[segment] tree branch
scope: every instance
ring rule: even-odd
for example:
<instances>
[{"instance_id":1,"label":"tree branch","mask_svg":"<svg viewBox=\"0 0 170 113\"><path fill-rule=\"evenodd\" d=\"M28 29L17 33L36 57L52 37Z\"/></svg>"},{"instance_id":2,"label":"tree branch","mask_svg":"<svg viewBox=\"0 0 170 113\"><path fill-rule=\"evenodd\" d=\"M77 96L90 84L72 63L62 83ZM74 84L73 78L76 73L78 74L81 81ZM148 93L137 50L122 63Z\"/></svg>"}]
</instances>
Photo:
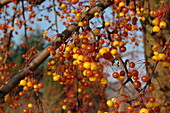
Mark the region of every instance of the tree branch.
<instances>
[{"instance_id":1,"label":"tree branch","mask_svg":"<svg viewBox=\"0 0 170 113\"><path fill-rule=\"evenodd\" d=\"M0 3L0 8L1 8L11 2L13 1L11 0L1 0Z\"/></svg>"},{"instance_id":2,"label":"tree branch","mask_svg":"<svg viewBox=\"0 0 170 113\"><path fill-rule=\"evenodd\" d=\"M11 79L9 82L0 89L0 99L1 99L7 94L14 88L19 84L20 80L22 80L28 72L32 70L36 70L41 63L42 65L43 61L44 61L48 58L50 54L47 50L48 47L43 50L43 51L39 53L35 59L33 59L29 65L21 70L21 71L12 78ZM93 18L94 13L97 12L102 11L113 3L114 0L101 0L101 2L96 5L83 14L82 21L88 14L88 19L89 21L92 17ZM62 37L58 37L58 41L53 45L57 45L58 48L62 43L63 42L64 42L71 36L73 32L79 28L77 25L77 23L74 23L71 25L59 35ZM10 2L10 0L3 0L3 2L1 0L0 2L1 6L0 7L2 7L2 4L6 3L6 4ZM4 2L5 1L9 1L8 2Z\"/></svg>"}]
</instances>

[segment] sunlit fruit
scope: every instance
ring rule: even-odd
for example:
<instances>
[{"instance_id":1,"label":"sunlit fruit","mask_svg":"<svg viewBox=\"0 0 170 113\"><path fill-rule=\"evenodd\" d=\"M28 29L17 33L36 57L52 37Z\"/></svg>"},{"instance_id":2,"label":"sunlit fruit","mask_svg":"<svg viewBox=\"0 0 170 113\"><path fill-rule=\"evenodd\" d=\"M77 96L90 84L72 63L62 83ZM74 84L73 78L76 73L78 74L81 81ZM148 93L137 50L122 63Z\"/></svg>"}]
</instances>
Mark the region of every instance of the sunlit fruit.
<instances>
[{"instance_id":1,"label":"sunlit fruit","mask_svg":"<svg viewBox=\"0 0 170 113\"><path fill-rule=\"evenodd\" d=\"M159 19L158 18L154 18L156 19L152 20L152 24L155 26L158 26L159 24Z\"/></svg>"},{"instance_id":2,"label":"sunlit fruit","mask_svg":"<svg viewBox=\"0 0 170 113\"><path fill-rule=\"evenodd\" d=\"M91 70L98 70L98 65L96 63L92 62L91 65Z\"/></svg>"},{"instance_id":3,"label":"sunlit fruit","mask_svg":"<svg viewBox=\"0 0 170 113\"><path fill-rule=\"evenodd\" d=\"M140 109L139 113L149 113L149 110L145 108L141 108L143 109Z\"/></svg>"},{"instance_id":4,"label":"sunlit fruit","mask_svg":"<svg viewBox=\"0 0 170 113\"><path fill-rule=\"evenodd\" d=\"M89 24L88 20L84 20L83 23L84 26L87 26Z\"/></svg>"},{"instance_id":5,"label":"sunlit fruit","mask_svg":"<svg viewBox=\"0 0 170 113\"><path fill-rule=\"evenodd\" d=\"M124 17L125 13L124 15L124 12L120 12L119 15L119 17Z\"/></svg>"},{"instance_id":6,"label":"sunlit fruit","mask_svg":"<svg viewBox=\"0 0 170 113\"><path fill-rule=\"evenodd\" d=\"M113 105L113 101L109 100L107 100L106 104L110 107L114 106Z\"/></svg>"},{"instance_id":7,"label":"sunlit fruit","mask_svg":"<svg viewBox=\"0 0 170 113\"><path fill-rule=\"evenodd\" d=\"M24 86L23 89L23 91L28 91L30 89L26 86Z\"/></svg>"},{"instance_id":8,"label":"sunlit fruit","mask_svg":"<svg viewBox=\"0 0 170 113\"><path fill-rule=\"evenodd\" d=\"M166 55L162 53L158 54L158 58L161 62L162 61L166 59Z\"/></svg>"},{"instance_id":9,"label":"sunlit fruit","mask_svg":"<svg viewBox=\"0 0 170 113\"><path fill-rule=\"evenodd\" d=\"M152 29L152 31L157 33L157 32L161 31L160 30L159 26L154 26Z\"/></svg>"},{"instance_id":10,"label":"sunlit fruit","mask_svg":"<svg viewBox=\"0 0 170 113\"><path fill-rule=\"evenodd\" d=\"M153 55L155 56L152 56L152 60L154 61L158 61L159 59L157 55Z\"/></svg>"},{"instance_id":11,"label":"sunlit fruit","mask_svg":"<svg viewBox=\"0 0 170 113\"><path fill-rule=\"evenodd\" d=\"M102 47L99 51L99 54L102 55L108 52L107 51L107 50L103 48Z\"/></svg>"},{"instance_id":12,"label":"sunlit fruit","mask_svg":"<svg viewBox=\"0 0 170 113\"><path fill-rule=\"evenodd\" d=\"M105 27L109 27L110 26L110 22L105 22Z\"/></svg>"},{"instance_id":13,"label":"sunlit fruit","mask_svg":"<svg viewBox=\"0 0 170 113\"><path fill-rule=\"evenodd\" d=\"M127 111L132 112L134 111L134 107L129 105L127 109Z\"/></svg>"},{"instance_id":14,"label":"sunlit fruit","mask_svg":"<svg viewBox=\"0 0 170 113\"><path fill-rule=\"evenodd\" d=\"M43 88L44 86L44 84L43 83L39 83L38 86L38 88Z\"/></svg>"},{"instance_id":15,"label":"sunlit fruit","mask_svg":"<svg viewBox=\"0 0 170 113\"><path fill-rule=\"evenodd\" d=\"M112 74L113 78L118 78L120 76L118 72L115 72Z\"/></svg>"},{"instance_id":16,"label":"sunlit fruit","mask_svg":"<svg viewBox=\"0 0 170 113\"><path fill-rule=\"evenodd\" d=\"M101 32L100 31L99 29L94 29L92 32L95 34L93 35L97 35Z\"/></svg>"},{"instance_id":17,"label":"sunlit fruit","mask_svg":"<svg viewBox=\"0 0 170 113\"><path fill-rule=\"evenodd\" d=\"M125 46L121 46L119 49L120 52L125 52L126 51L126 47Z\"/></svg>"},{"instance_id":18,"label":"sunlit fruit","mask_svg":"<svg viewBox=\"0 0 170 113\"><path fill-rule=\"evenodd\" d=\"M140 88L141 86L141 82L139 81L135 81L134 80L133 85L135 88Z\"/></svg>"},{"instance_id":19,"label":"sunlit fruit","mask_svg":"<svg viewBox=\"0 0 170 113\"><path fill-rule=\"evenodd\" d=\"M29 109L25 108L22 110L22 113L29 113Z\"/></svg>"},{"instance_id":20,"label":"sunlit fruit","mask_svg":"<svg viewBox=\"0 0 170 113\"><path fill-rule=\"evenodd\" d=\"M83 66L85 67L83 68L90 69L91 67L91 63L89 62L84 62Z\"/></svg>"},{"instance_id":21,"label":"sunlit fruit","mask_svg":"<svg viewBox=\"0 0 170 113\"><path fill-rule=\"evenodd\" d=\"M149 91L153 91L154 90L154 86L153 85L149 85L148 88Z\"/></svg>"},{"instance_id":22,"label":"sunlit fruit","mask_svg":"<svg viewBox=\"0 0 170 113\"><path fill-rule=\"evenodd\" d=\"M94 15L94 17L99 17L100 13L99 15L99 12L95 12Z\"/></svg>"},{"instance_id":23,"label":"sunlit fruit","mask_svg":"<svg viewBox=\"0 0 170 113\"><path fill-rule=\"evenodd\" d=\"M170 62L168 62L164 61L163 63L162 61L162 67L167 68L169 68L170 66Z\"/></svg>"},{"instance_id":24,"label":"sunlit fruit","mask_svg":"<svg viewBox=\"0 0 170 113\"><path fill-rule=\"evenodd\" d=\"M125 2L120 2L119 5L119 7L124 7L125 6Z\"/></svg>"},{"instance_id":25,"label":"sunlit fruit","mask_svg":"<svg viewBox=\"0 0 170 113\"><path fill-rule=\"evenodd\" d=\"M129 67L134 68L135 67L135 63L134 62L130 62L129 65Z\"/></svg>"},{"instance_id":26,"label":"sunlit fruit","mask_svg":"<svg viewBox=\"0 0 170 113\"><path fill-rule=\"evenodd\" d=\"M154 97L150 97L149 100L149 102L154 103L156 99Z\"/></svg>"},{"instance_id":27,"label":"sunlit fruit","mask_svg":"<svg viewBox=\"0 0 170 113\"><path fill-rule=\"evenodd\" d=\"M146 76L142 76L141 80L144 82L147 82L149 78Z\"/></svg>"},{"instance_id":28,"label":"sunlit fruit","mask_svg":"<svg viewBox=\"0 0 170 113\"><path fill-rule=\"evenodd\" d=\"M97 80L97 78L95 77L89 77L89 80L93 82Z\"/></svg>"},{"instance_id":29,"label":"sunlit fruit","mask_svg":"<svg viewBox=\"0 0 170 113\"><path fill-rule=\"evenodd\" d=\"M120 2L120 0L114 0L115 5L116 4L119 4Z\"/></svg>"},{"instance_id":30,"label":"sunlit fruit","mask_svg":"<svg viewBox=\"0 0 170 113\"><path fill-rule=\"evenodd\" d=\"M94 52L95 49L94 46L90 45L89 44L86 48L87 52L91 53Z\"/></svg>"},{"instance_id":31,"label":"sunlit fruit","mask_svg":"<svg viewBox=\"0 0 170 113\"><path fill-rule=\"evenodd\" d=\"M71 0L71 3L74 4L78 3L80 1L78 0Z\"/></svg>"},{"instance_id":32,"label":"sunlit fruit","mask_svg":"<svg viewBox=\"0 0 170 113\"><path fill-rule=\"evenodd\" d=\"M119 107L119 103L114 103L113 108L118 109Z\"/></svg>"},{"instance_id":33,"label":"sunlit fruit","mask_svg":"<svg viewBox=\"0 0 170 113\"><path fill-rule=\"evenodd\" d=\"M111 52L112 55L116 55L117 53L117 49L112 49Z\"/></svg>"},{"instance_id":34,"label":"sunlit fruit","mask_svg":"<svg viewBox=\"0 0 170 113\"><path fill-rule=\"evenodd\" d=\"M32 102L31 104L30 102L28 105L28 108L32 108L33 106Z\"/></svg>"},{"instance_id":35,"label":"sunlit fruit","mask_svg":"<svg viewBox=\"0 0 170 113\"><path fill-rule=\"evenodd\" d=\"M33 87L34 89L38 89L38 87L39 89L38 84L34 84Z\"/></svg>"},{"instance_id":36,"label":"sunlit fruit","mask_svg":"<svg viewBox=\"0 0 170 113\"><path fill-rule=\"evenodd\" d=\"M57 76L53 76L53 81L59 81L61 77L59 76L61 75L55 75Z\"/></svg>"},{"instance_id":37,"label":"sunlit fruit","mask_svg":"<svg viewBox=\"0 0 170 113\"><path fill-rule=\"evenodd\" d=\"M84 56L83 55L79 55L77 59L78 60L83 61L84 60Z\"/></svg>"},{"instance_id":38,"label":"sunlit fruit","mask_svg":"<svg viewBox=\"0 0 170 113\"><path fill-rule=\"evenodd\" d=\"M119 45L119 41L114 41L113 44L113 46L118 46Z\"/></svg>"},{"instance_id":39,"label":"sunlit fruit","mask_svg":"<svg viewBox=\"0 0 170 113\"><path fill-rule=\"evenodd\" d=\"M99 41L99 44L104 44L104 40L103 39L99 39L98 43Z\"/></svg>"},{"instance_id":40,"label":"sunlit fruit","mask_svg":"<svg viewBox=\"0 0 170 113\"><path fill-rule=\"evenodd\" d=\"M66 104L65 106L64 104L62 107L63 110L66 110L67 108Z\"/></svg>"},{"instance_id":41,"label":"sunlit fruit","mask_svg":"<svg viewBox=\"0 0 170 113\"><path fill-rule=\"evenodd\" d=\"M108 83L108 79L106 78L102 78L101 80L101 84L107 84Z\"/></svg>"},{"instance_id":42,"label":"sunlit fruit","mask_svg":"<svg viewBox=\"0 0 170 113\"><path fill-rule=\"evenodd\" d=\"M50 72L49 70L47 73L47 76L51 76L52 74L51 70Z\"/></svg>"},{"instance_id":43,"label":"sunlit fruit","mask_svg":"<svg viewBox=\"0 0 170 113\"><path fill-rule=\"evenodd\" d=\"M79 22L78 25L79 27L83 27L83 22Z\"/></svg>"},{"instance_id":44,"label":"sunlit fruit","mask_svg":"<svg viewBox=\"0 0 170 113\"><path fill-rule=\"evenodd\" d=\"M110 99L114 102L112 103L117 103L119 101L117 100L119 99L115 98Z\"/></svg>"},{"instance_id":45,"label":"sunlit fruit","mask_svg":"<svg viewBox=\"0 0 170 113\"><path fill-rule=\"evenodd\" d=\"M132 76L138 76L139 73L138 70L134 69L135 70L132 70L131 74L132 72Z\"/></svg>"},{"instance_id":46,"label":"sunlit fruit","mask_svg":"<svg viewBox=\"0 0 170 113\"><path fill-rule=\"evenodd\" d=\"M124 76L120 76L119 75L118 80L123 81L124 81L125 77Z\"/></svg>"},{"instance_id":47,"label":"sunlit fruit","mask_svg":"<svg viewBox=\"0 0 170 113\"><path fill-rule=\"evenodd\" d=\"M21 80L20 83L21 86L26 86L27 85L27 81L25 80Z\"/></svg>"},{"instance_id":48,"label":"sunlit fruit","mask_svg":"<svg viewBox=\"0 0 170 113\"><path fill-rule=\"evenodd\" d=\"M159 27L162 29L166 27L166 25L167 27L166 22L162 21L159 23Z\"/></svg>"}]
</instances>

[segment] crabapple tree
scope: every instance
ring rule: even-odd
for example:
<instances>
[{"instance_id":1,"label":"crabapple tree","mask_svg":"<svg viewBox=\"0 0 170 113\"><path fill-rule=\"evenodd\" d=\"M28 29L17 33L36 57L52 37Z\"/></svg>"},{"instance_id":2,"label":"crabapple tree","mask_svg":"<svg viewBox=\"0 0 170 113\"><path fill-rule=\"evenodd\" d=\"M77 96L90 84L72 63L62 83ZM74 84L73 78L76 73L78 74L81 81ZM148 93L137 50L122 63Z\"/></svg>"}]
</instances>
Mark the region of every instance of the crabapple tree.
<instances>
[{"instance_id":1,"label":"crabapple tree","mask_svg":"<svg viewBox=\"0 0 170 113\"><path fill-rule=\"evenodd\" d=\"M49 112L50 113L111 113L167 113L170 109L170 47L170 2L167 0L33 0L0 0L0 53L0 112L4 113L8 112L39 113Z\"/></svg>"}]
</instances>

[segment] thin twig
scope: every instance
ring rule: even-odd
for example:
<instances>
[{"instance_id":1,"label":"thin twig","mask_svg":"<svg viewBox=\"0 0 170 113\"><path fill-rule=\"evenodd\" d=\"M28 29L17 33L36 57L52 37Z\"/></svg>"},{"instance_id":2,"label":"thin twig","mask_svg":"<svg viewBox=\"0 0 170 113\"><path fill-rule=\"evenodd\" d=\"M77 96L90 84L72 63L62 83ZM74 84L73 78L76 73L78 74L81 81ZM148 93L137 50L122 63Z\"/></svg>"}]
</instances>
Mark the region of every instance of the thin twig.
<instances>
[{"instance_id":1,"label":"thin twig","mask_svg":"<svg viewBox=\"0 0 170 113\"><path fill-rule=\"evenodd\" d=\"M56 6L55 1L56 0L53 0L53 4L54 8L53 6L55 18L55 22L54 22L56 26L56 30L58 33L58 29L57 16L57 11L55 7Z\"/></svg>"},{"instance_id":2,"label":"thin twig","mask_svg":"<svg viewBox=\"0 0 170 113\"><path fill-rule=\"evenodd\" d=\"M26 22L25 12L24 5L24 1L22 0L22 10L24 23L24 33L26 41L25 44L26 42L26 47L29 48L29 46L27 34L27 25L26 24L27 20Z\"/></svg>"},{"instance_id":3,"label":"thin twig","mask_svg":"<svg viewBox=\"0 0 170 113\"><path fill-rule=\"evenodd\" d=\"M5 57L3 61L3 65L7 60L8 58L8 54L10 46L12 36L13 32L13 30L11 30L7 40L7 45ZM15 5L14 13L12 17L12 22L11 26L13 27L14 25L15 17L17 13L17 8L18 4Z\"/></svg>"}]
</instances>

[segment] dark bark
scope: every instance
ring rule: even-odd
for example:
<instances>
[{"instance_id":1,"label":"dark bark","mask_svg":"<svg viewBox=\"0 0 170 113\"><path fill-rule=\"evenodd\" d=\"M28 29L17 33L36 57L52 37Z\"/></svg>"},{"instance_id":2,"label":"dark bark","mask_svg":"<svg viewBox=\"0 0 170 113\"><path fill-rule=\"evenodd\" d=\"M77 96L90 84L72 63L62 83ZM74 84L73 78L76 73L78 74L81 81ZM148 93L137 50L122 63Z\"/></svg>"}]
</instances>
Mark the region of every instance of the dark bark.
<instances>
[{"instance_id":1,"label":"dark bark","mask_svg":"<svg viewBox=\"0 0 170 113\"><path fill-rule=\"evenodd\" d=\"M159 45L159 52L165 52L166 45L170 43L169 41L170 37L170 30L169 32L170 27L170 25L169 27L170 22L167 18L167 25L168 25L166 29L164 30L162 30L158 33L153 33L151 30L153 26L151 24L152 19L153 21L153 17L147 17L147 20L144 22L142 22L144 39L144 43L145 59L148 63L149 61L149 65L146 65L146 70L148 75L151 76L152 76L151 83L152 84L155 86L155 91L154 91L149 95L156 97L157 101L162 103L163 107L161 109L161 113L167 113L169 107L165 105L167 104L166 102L170 99L168 95L170 95L170 86L168 78L168 72L169 72L167 68L162 67L161 62L156 62L152 60L153 52L151 48L154 46L152 45ZM155 10L160 8L161 6L161 5L160 1L150 0L149 1L150 3L148 4L156 4L153 6L149 6L150 10ZM170 15L167 17L168 18Z\"/></svg>"}]
</instances>

